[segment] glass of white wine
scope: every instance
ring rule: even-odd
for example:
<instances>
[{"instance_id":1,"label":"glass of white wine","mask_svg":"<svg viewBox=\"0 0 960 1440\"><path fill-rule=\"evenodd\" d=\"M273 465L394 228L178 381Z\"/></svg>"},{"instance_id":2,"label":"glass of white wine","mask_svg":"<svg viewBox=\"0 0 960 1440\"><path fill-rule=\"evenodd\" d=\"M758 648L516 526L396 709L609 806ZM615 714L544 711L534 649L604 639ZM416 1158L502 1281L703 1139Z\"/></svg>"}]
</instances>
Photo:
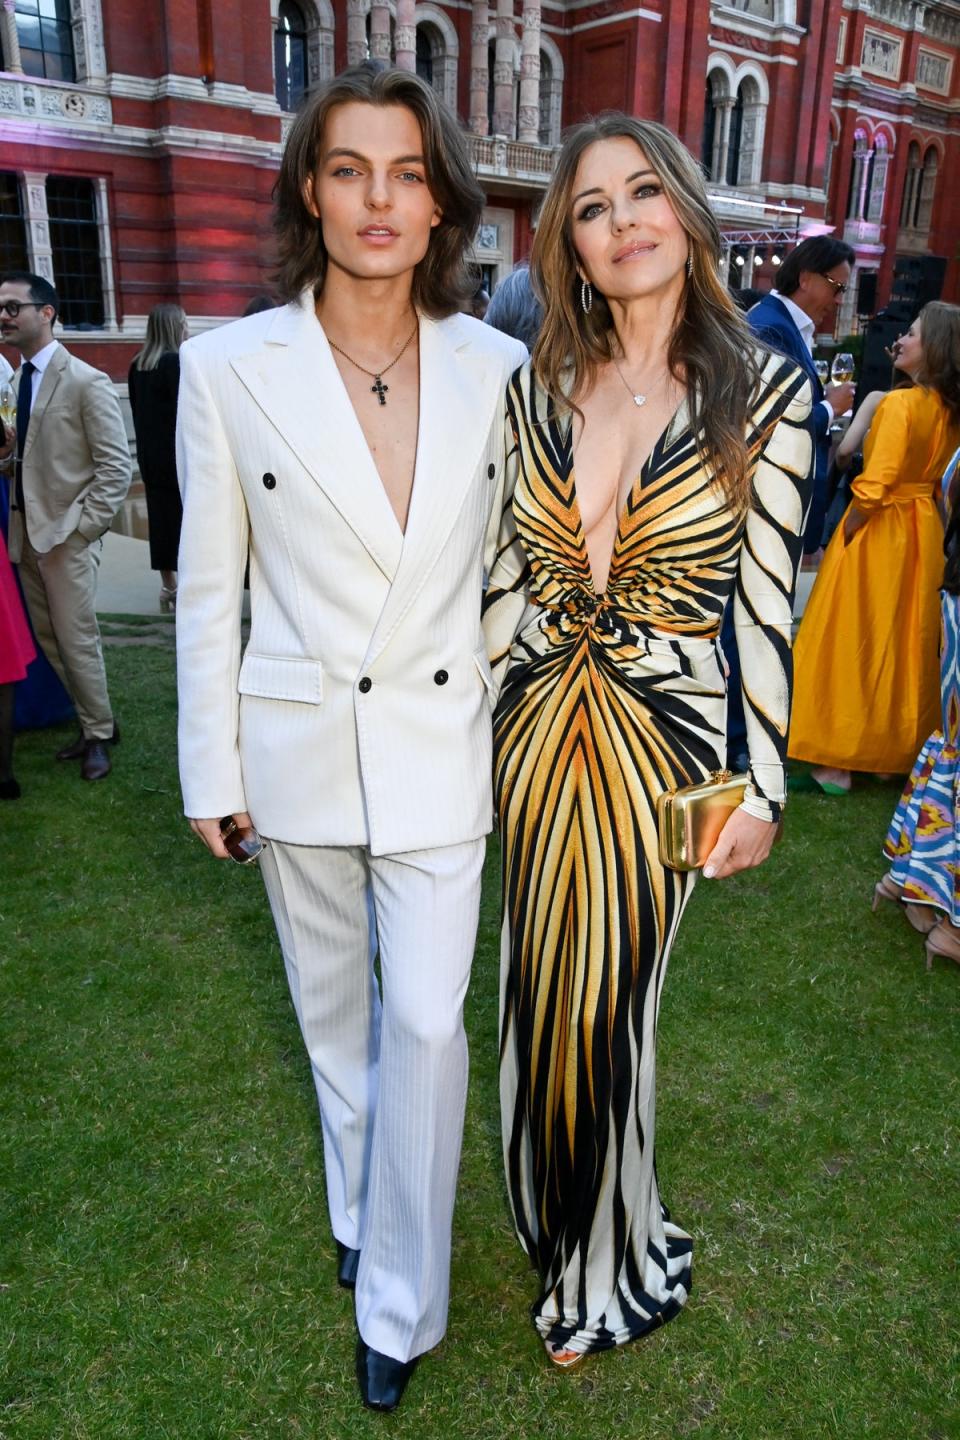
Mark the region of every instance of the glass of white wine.
<instances>
[{"instance_id":1,"label":"glass of white wine","mask_svg":"<svg viewBox=\"0 0 960 1440\"><path fill-rule=\"evenodd\" d=\"M814 365L815 371L821 384L825 384L830 375L830 366L828 361L824 359L814 359Z\"/></svg>"},{"instance_id":2,"label":"glass of white wine","mask_svg":"<svg viewBox=\"0 0 960 1440\"><path fill-rule=\"evenodd\" d=\"M15 426L17 407L17 398L13 386L6 381L0 387L0 419L4 426L11 428Z\"/></svg>"},{"instance_id":3,"label":"glass of white wine","mask_svg":"<svg viewBox=\"0 0 960 1440\"><path fill-rule=\"evenodd\" d=\"M831 374L834 383L841 384L851 382L854 377L854 363L853 354L846 352L840 352L835 355L832 363Z\"/></svg>"}]
</instances>

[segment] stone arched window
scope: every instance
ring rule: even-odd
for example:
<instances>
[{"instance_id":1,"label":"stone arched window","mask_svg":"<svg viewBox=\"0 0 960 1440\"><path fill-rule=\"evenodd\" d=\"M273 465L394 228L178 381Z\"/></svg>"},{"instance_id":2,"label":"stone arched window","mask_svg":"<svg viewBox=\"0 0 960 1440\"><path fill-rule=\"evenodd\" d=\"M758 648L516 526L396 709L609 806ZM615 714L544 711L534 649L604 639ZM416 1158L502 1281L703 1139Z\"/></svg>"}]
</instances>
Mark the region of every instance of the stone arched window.
<instances>
[{"instance_id":1,"label":"stone arched window","mask_svg":"<svg viewBox=\"0 0 960 1440\"><path fill-rule=\"evenodd\" d=\"M708 178L715 183L725 183L729 145L731 114L734 102L731 93L730 77L724 68L716 66L708 72L705 102L705 119L702 146L702 159Z\"/></svg>"},{"instance_id":2,"label":"stone arched window","mask_svg":"<svg viewBox=\"0 0 960 1440\"><path fill-rule=\"evenodd\" d=\"M865 203L870 184L873 156L866 131L859 128L855 132L853 158L847 204L847 218L853 220L863 219L865 215Z\"/></svg>"},{"instance_id":3,"label":"stone arched window","mask_svg":"<svg viewBox=\"0 0 960 1440\"><path fill-rule=\"evenodd\" d=\"M939 154L935 146L930 145L924 156L918 191L916 211L915 228L922 233L928 232L931 226L934 200L939 168Z\"/></svg>"},{"instance_id":4,"label":"stone arched window","mask_svg":"<svg viewBox=\"0 0 960 1440\"><path fill-rule=\"evenodd\" d=\"M915 229L916 216L922 171L921 150L918 141L910 141L907 154L907 164L900 213L900 226L904 229Z\"/></svg>"},{"instance_id":5,"label":"stone arched window","mask_svg":"<svg viewBox=\"0 0 960 1440\"><path fill-rule=\"evenodd\" d=\"M867 193L865 198L864 217L868 222L878 225L882 224L883 218L890 161L891 157L886 136L881 132L876 134Z\"/></svg>"},{"instance_id":6,"label":"stone arched window","mask_svg":"<svg viewBox=\"0 0 960 1440\"><path fill-rule=\"evenodd\" d=\"M432 5L417 5L415 11L416 39L416 71L456 112L457 103L457 72L459 51L456 30L443 11Z\"/></svg>"},{"instance_id":7,"label":"stone arched window","mask_svg":"<svg viewBox=\"0 0 960 1440\"><path fill-rule=\"evenodd\" d=\"M744 186L760 184L765 133L766 107L766 95L755 75L744 76L738 88L737 103L734 109L734 121L739 128L735 176L728 183ZM739 108L739 121L735 120Z\"/></svg>"},{"instance_id":8,"label":"stone arched window","mask_svg":"<svg viewBox=\"0 0 960 1440\"><path fill-rule=\"evenodd\" d=\"M296 0L281 0L274 32L275 96L282 110L293 111L298 107L307 88L307 26L303 10Z\"/></svg>"},{"instance_id":9,"label":"stone arched window","mask_svg":"<svg viewBox=\"0 0 960 1440\"><path fill-rule=\"evenodd\" d=\"M541 43L540 54L539 104L540 109L539 144L546 146L559 145L562 126L562 99L563 83L562 62L558 54L553 53Z\"/></svg>"}]
</instances>

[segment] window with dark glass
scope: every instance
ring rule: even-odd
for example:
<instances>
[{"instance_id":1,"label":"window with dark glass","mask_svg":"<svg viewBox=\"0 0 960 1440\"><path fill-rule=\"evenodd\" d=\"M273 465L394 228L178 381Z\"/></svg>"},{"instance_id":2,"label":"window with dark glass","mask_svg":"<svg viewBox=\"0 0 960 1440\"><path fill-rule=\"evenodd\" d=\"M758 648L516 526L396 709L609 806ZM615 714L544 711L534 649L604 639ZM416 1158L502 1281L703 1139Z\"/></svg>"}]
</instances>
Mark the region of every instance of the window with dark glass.
<instances>
[{"instance_id":1,"label":"window with dark glass","mask_svg":"<svg viewBox=\"0 0 960 1440\"><path fill-rule=\"evenodd\" d=\"M292 111L297 108L306 90L307 60L307 35L304 14L298 5L289 0L282 0L279 10L277 25L274 35L276 96L282 110Z\"/></svg>"},{"instance_id":2,"label":"window with dark glass","mask_svg":"<svg viewBox=\"0 0 960 1440\"><path fill-rule=\"evenodd\" d=\"M726 172L725 180L728 185L734 186L739 182L740 154L743 128L744 110L743 86L737 92L736 100L731 112Z\"/></svg>"},{"instance_id":3,"label":"window with dark glass","mask_svg":"<svg viewBox=\"0 0 960 1440\"><path fill-rule=\"evenodd\" d=\"M104 310L96 197L92 180L73 177L47 176L46 193L54 271L54 282L61 299L60 317L64 325L70 327L101 326L104 322Z\"/></svg>"},{"instance_id":4,"label":"window with dark glass","mask_svg":"<svg viewBox=\"0 0 960 1440\"><path fill-rule=\"evenodd\" d=\"M709 179L713 179L713 170L717 115L712 77L708 77L706 82L704 120L701 155L702 165Z\"/></svg>"},{"instance_id":5,"label":"window with dark glass","mask_svg":"<svg viewBox=\"0 0 960 1440\"><path fill-rule=\"evenodd\" d=\"M15 14L17 34L24 72L29 75L55 80L74 82L76 77L70 10L70 0L15 0Z\"/></svg>"},{"instance_id":6,"label":"window with dark glass","mask_svg":"<svg viewBox=\"0 0 960 1440\"><path fill-rule=\"evenodd\" d=\"M416 28L416 74L432 87L434 82L434 65L433 48L425 27L421 25Z\"/></svg>"},{"instance_id":7,"label":"window with dark glass","mask_svg":"<svg viewBox=\"0 0 960 1440\"><path fill-rule=\"evenodd\" d=\"M12 270L29 270L26 225L23 209L20 183L17 174L10 172L0 172L0 272Z\"/></svg>"}]
</instances>

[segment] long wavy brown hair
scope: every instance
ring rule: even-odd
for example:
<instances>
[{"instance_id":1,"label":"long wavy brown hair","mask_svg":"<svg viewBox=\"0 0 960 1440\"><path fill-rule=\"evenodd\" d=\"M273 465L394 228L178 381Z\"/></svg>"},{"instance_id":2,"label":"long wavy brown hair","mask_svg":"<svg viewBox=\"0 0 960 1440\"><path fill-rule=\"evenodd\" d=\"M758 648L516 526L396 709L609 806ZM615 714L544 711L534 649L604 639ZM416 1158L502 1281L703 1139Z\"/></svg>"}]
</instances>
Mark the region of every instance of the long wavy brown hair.
<instances>
[{"instance_id":1,"label":"long wavy brown hair","mask_svg":"<svg viewBox=\"0 0 960 1440\"><path fill-rule=\"evenodd\" d=\"M533 368L540 382L557 407L577 410L576 399L589 392L598 372L618 351L611 311L604 297L595 289L592 309L585 314L580 303L581 287L571 229L571 202L578 164L585 151L598 141L624 137L634 140L657 175L676 216L687 233L693 265L682 293L666 356L672 375L686 385L693 429L704 462L711 467L731 506L743 512L751 500L751 469L746 437L751 400L757 389L763 352L733 303L719 275L721 236L710 206L698 164L682 143L663 125L607 111L568 131L541 212L531 258L531 274L544 308L544 320L533 355Z\"/></svg>"},{"instance_id":2,"label":"long wavy brown hair","mask_svg":"<svg viewBox=\"0 0 960 1440\"><path fill-rule=\"evenodd\" d=\"M919 315L920 333L924 363L917 377L920 384L936 391L947 408L953 421L960 423L960 306L940 301L933 301L924 306Z\"/></svg>"},{"instance_id":3,"label":"long wavy brown hair","mask_svg":"<svg viewBox=\"0 0 960 1440\"><path fill-rule=\"evenodd\" d=\"M431 87L410 71L380 68L367 62L346 70L306 99L291 127L274 192L279 261L275 279L279 291L285 300L296 300L309 285L319 297L328 264L321 223L309 212L304 199L305 182L315 175L320 160L326 119L335 106L355 101L378 106L402 105L414 112L422 132L427 185L441 212L441 222L432 230L428 250L414 271L412 299L416 307L433 318L442 318L463 308L476 289L477 277L468 257L482 212L484 196L472 169L467 141L454 115Z\"/></svg>"}]
</instances>

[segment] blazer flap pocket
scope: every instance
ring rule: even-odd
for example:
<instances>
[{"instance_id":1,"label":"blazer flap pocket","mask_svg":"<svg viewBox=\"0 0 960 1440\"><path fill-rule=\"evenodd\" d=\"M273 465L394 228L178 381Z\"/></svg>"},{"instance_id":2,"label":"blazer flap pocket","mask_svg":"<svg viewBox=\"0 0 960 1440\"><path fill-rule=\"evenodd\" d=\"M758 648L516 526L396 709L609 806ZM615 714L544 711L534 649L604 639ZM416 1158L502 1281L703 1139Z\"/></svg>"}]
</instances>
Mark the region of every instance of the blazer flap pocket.
<instances>
[{"instance_id":1,"label":"blazer flap pocket","mask_svg":"<svg viewBox=\"0 0 960 1440\"><path fill-rule=\"evenodd\" d=\"M318 660L264 655L247 651L241 665L237 689L241 694L311 704L321 704L323 696L323 668Z\"/></svg>"},{"instance_id":2,"label":"blazer flap pocket","mask_svg":"<svg viewBox=\"0 0 960 1440\"><path fill-rule=\"evenodd\" d=\"M474 652L474 661L483 681L489 692L493 693L495 686L490 663L484 648L480 648Z\"/></svg>"}]
</instances>

